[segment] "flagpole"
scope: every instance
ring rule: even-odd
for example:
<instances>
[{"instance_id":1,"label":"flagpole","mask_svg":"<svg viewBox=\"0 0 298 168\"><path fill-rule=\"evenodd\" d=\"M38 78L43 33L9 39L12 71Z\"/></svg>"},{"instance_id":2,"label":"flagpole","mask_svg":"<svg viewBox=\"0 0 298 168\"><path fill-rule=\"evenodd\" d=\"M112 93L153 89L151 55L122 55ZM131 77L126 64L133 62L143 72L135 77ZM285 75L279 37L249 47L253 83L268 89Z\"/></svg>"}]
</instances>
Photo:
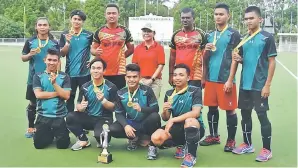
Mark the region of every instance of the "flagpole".
<instances>
[{"instance_id":1,"label":"flagpole","mask_svg":"<svg viewBox=\"0 0 298 168\"><path fill-rule=\"evenodd\" d=\"M144 16L146 16L146 0L144 0Z\"/></svg>"},{"instance_id":2,"label":"flagpole","mask_svg":"<svg viewBox=\"0 0 298 168\"><path fill-rule=\"evenodd\" d=\"M25 14L26 11L25 6L24 4L23 18L24 26L23 31L24 35L23 36L25 42L25 37L26 23L26 12Z\"/></svg>"}]
</instances>

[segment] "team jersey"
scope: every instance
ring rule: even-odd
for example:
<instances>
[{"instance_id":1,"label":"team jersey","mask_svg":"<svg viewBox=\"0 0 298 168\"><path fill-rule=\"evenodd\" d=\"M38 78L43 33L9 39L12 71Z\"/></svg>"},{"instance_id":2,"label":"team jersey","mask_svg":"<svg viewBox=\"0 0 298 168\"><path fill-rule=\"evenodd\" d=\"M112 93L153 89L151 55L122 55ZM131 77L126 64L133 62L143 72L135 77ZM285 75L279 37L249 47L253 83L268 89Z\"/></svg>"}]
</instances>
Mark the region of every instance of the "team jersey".
<instances>
[{"instance_id":1,"label":"team jersey","mask_svg":"<svg viewBox=\"0 0 298 168\"><path fill-rule=\"evenodd\" d=\"M42 116L51 118L64 117L66 116L68 112L66 106L65 100L57 96L58 97L47 99L38 99L37 97L37 113ZM53 85L49 79L50 75L46 72L39 72L34 75L33 84L33 90L40 89L44 92L55 92L54 86ZM59 71L58 76L56 78L56 82L59 86L65 90L71 90L70 78L66 73Z\"/></svg>"},{"instance_id":2,"label":"team jersey","mask_svg":"<svg viewBox=\"0 0 298 168\"><path fill-rule=\"evenodd\" d=\"M206 36L207 38L208 43L213 43L215 34L216 31L217 42L216 43L216 51L210 51L210 56L208 60L207 66L206 79L207 80L211 82L225 83L228 79L230 74L230 70L232 62L232 55L233 49L237 46L240 41L241 36L240 35L238 31L229 27L228 29L224 31L224 33L220 35L221 32L217 30L210 33Z\"/></svg>"},{"instance_id":3,"label":"team jersey","mask_svg":"<svg viewBox=\"0 0 298 168\"><path fill-rule=\"evenodd\" d=\"M113 117L113 111L106 109L105 109L100 100L97 99L96 94L94 91L94 88L93 81L86 82L88 83L83 84L80 90L78 101L80 104L84 95L85 101L88 101L88 105L86 109L87 114L91 116L96 116L96 117L100 116L105 117ZM105 79L105 82L99 86L95 86L104 93L104 97L109 101L114 103L116 99L117 91L117 87L111 82Z\"/></svg>"},{"instance_id":4,"label":"team jersey","mask_svg":"<svg viewBox=\"0 0 298 168\"><path fill-rule=\"evenodd\" d=\"M171 107L172 113L172 117L177 117L191 111L193 107L203 107L202 102L202 93L200 88L193 86L191 86L189 85L187 90L184 92L180 94L178 94L173 97L172 108ZM164 102L168 102L168 97L170 97L174 91L174 89L172 89L167 91L164 100ZM200 116L197 118L202 128L204 125L202 117L202 112L200 112Z\"/></svg>"},{"instance_id":5,"label":"team jersey","mask_svg":"<svg viewBox=\"0 0 298 168\"><path fill-rule=\"evenodd\" d=\"M164 65L165 63L165 56L164 49L159 43L155 42L154 43L153 45L148 48L147 47L144 42L143 42L135 48L132 60L132 63L135 63L139 65L140 67L140 75L143 77L152 77L159 65ZM161 78L161 74L162 76L161 72L157 77L157 78Z\"/></svg>"},{"instance_id":6,"label":"team jersey","mask_svg":"<svg viewBox=\"0 0 298 168\"><path fill-rule=\"evenodd\" d=\"M242 69L241 76L240 88L244 90L252 90L261 91L265 84L268 76L269 60L268 62L269 57L273 57L277 56L277 52L275 42L273 35L263 30L260 32L255 36L243 45L240 49L240 55L242 55L243 59Z\"/></svg>"},{"instance_id":7,"label":"team jersey","mask_svg":"<svg viewBox=\"0 0 298 168\"><path fill-rule=\"evenodd\" d=\"M202 55L203 51L202 51L206 43L205 34L202 30L195 28L194 30L190 32L186 32L182 29L175 32L172 37L171 41L170 48L176 52L176 58L175 63L176 65L182 63L188 65L191 71L190 75L190 79L193 80L201 80L202 74Z\"/></svg>"},{"instance_id":8,"label":"team jersey","mask_svg":"<svg viewBox=\"0 0 298 168\"><path fill-rule=\"evenodd\" d=\"M41 44L46 46L41 48L41 51L32 57L29 61L29 71L28 75L27 82L28 85L32 85L33 79L34 74L40 72L44 72L46 68L46 64L44 62L44 58L47 54L47 50L50 48L56 48L59 52L59 46L57 41L50 35L49 38L48 42L46 45L46 40L41 40ZM22 51L22 54L25 55L29 53L31 49L35 49L37 48L39 44L38 40L37 35L34 35L34 36L27 40L26 41Z\"/></svg>"},{"instance_id":9,"label":"team jersey","mask_svg":"<svg viewBox=\"0 0 298 168\"><path fill-rule=\"evenodd\" d=\"M83 29L79 36L73 35L71 39L69 48L68 52L66 56L66 61L65 72L71 77L81 77L85 76L90 75L89 67L88 69L87 66L88 62L90 59L90 46L92 45L93 37L93 33ZM63 48L66 42L66 40L65 35L69 34L69 30L62 32L60 39L60 43L59 44L61 49Z\"/></svg>"},{"instance_id":10,"label":"team jersey","mask_svg":"<svg viewBox=\"0 0 298 168\"><path fill-rule=\"evenodd\" d=\"M93 41L100 44L100 46L99 46L103 51L102 55L99 57L102 58L107 64L107 68L105 71L104 75L109 76L122 75L126 73L125 68L126 64L125 51L125 44L130 42L134 42L130 32L126 27L120 25L113 29L108 28L107 26L103 26L96 31L94 35Z\"/></svg>"},{"instance_id":11,"label":"team jersey","mask_svg":"<svg viewBox=\"0 0 298 168\"><path fill-rule=\"evenodd\" d=\"M117 100L115 112L118 113L122 113L127 119L135 121L141 121L143 120L149 115L143 112L138 112L131 107L128 107L127 104L129 100L128 89L126 86L125 88L123 88L117 92ZM132 98L132 102L137 103L139 104L141 108L144 107L151 107L157 105L158 105L156 98L152 89L148 86L140 84L138 89L136 93ZM132 92L131 95L133 94Z\"/></svg>"}]
</instances>

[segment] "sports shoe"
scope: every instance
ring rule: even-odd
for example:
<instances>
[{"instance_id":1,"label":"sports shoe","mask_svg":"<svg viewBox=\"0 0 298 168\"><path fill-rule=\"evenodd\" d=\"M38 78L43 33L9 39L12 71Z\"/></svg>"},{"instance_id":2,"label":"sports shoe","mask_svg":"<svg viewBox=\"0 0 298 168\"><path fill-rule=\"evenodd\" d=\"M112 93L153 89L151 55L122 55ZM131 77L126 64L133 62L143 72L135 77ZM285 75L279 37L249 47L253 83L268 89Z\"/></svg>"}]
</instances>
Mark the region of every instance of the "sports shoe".
<instances>
[{"instance_id":1,"label":"sports shoe","mask_svg":"<svg viewBox=\"0 0 298 168\"><path fill-rule=\"evenodd\" d=\"M184 158L187 152L187 147L185 144L184 146L180 146L176 147L176 151L174 156L176 159L180 159Z\"/></svg>"},{"instance_id":2,"label":"sports shoe","mask_svg":"<svg viewBox=\"0 0 298 168\"><path fill-rule=\"evenodd\" d=\"M97 144L97 148L102 148L102 146L98 141Z\"/></svg>"},{"instance_id":3,"label":"sports shoe","mask_svg":"<svg viewBox=\"0 0 298 168\"><path fill-rule=\"evenodd\" d=\"M181 165L181 168L193 168L193 166L194 166L196 162L196 158L189 153L187 154L186 155Z\"/></svg>"},{"instance_id":4,"label":"sports shoe","mask_svg":"<svg viewBox=\"0 0 298 168\"><path fill-rule=\"evenodd\" d=\"M77 142L70 148L74 151L77 151L90 146L91 145L90 141L83 141L77 140Z\"/></svg>"},{"instance_id":5,"label":"sports shoe","mask_svg":"<svg viewBox=\"0 0 298 168\"><path fill-rule=\"evenodd\" d=\"M214 136L208 135L210 136L207 136L204 140L199 142L200 145L203 146L207 146L211 145L220 144L220 136L218 135L219 136Z\"/></svg>"},{"instance_id":6,"label":"sports shoe","mask_svg":"<svg viewBox=\"0 0 298 168\"><path fill-rule=\"evenodd\" d=\"M132 151L137 149L138 137L133 138L135 139L129 139L128 142L127 150Z\"/></svg>"},{"instance_id":7,"label":"sports shoe","mask_svg":"<svg viewBox=\"0 0 298 168\"><path fill-rule=\"evenodd\" d=\"M265 148L262 148L259 155L256 157L256 161L263 162L265 162L271 159L272 157L272 151L269 150Z\"/></svg>"},{"instance_id":8,"label":"sports shoe","mask_svg":"<svg viewBox=\"0 0 298 168\"><path fill-rule=\"evenodd\" d=\"M25 137L28 138L32 138L34 135L36 131L36 128L28 128L26 134L25 132Z\"/></svg>"},{"instance_id":9,"label":"sports shoe","mask_svg":"<svg viewBox=\"0 0 298 168\"><path fill-rule=\"evenodd\" d=\"M224 148L224 151L227 152L232 152L235 148L235 144L236 144L235 140L229 139L228 139L226 144Z\"/></svg>"},{"instance_id":10,"label":"sports shoe","mask_svg":"<svg viewBox=\"0 0 298 168\"><path fill-rule=\"evenodd\" d=\"M157 147L153 146L149 146L148 150L147 159L150 160L156 160L157 158Z\"/></svg>"},{"instance_id":11,"label":"sports shoe","mask_svg":"<svg viewBox=\"0 0 298 168\"><path fill-rule=\"evenodd\" d=\"M234 154L242 154L249 153L253 153L255 150L252 145L250 146L245 143L241 143L243 144L239 144L241 145L239 146L232 151Z\"/></svg>"}]
</instances>

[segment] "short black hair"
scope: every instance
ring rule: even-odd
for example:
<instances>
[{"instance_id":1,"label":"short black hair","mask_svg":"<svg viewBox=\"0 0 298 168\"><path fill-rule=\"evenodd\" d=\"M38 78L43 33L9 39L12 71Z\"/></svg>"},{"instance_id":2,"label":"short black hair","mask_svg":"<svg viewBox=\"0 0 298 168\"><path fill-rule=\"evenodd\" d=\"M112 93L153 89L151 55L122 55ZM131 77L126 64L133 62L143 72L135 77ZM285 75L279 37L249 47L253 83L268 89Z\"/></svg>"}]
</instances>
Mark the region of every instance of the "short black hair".
<instances>
[{"instance_id":1,"label":"short black hair","mask_svg":"<svg viewBox=\"0 0 298 168\"><path fill-rule=\"evenodd\" d=\"M180 63L182 64L178 64L174 66L174 70L180 68L186 69L187 75L190 75L190 69L186 64Z\"/></svg>"},{"instance_id":2,"label":"short black hair","mask_svg":"<svg viewBox=\"0 0 298 168\"><path fill-rule=\"evenodd\" d=\"M113 3L109 3L108 5L107 3L106 9L109 7L115 7L117 10L119 14L119 6L117 4Z\"/></svg>"},{"instance_id":3,"label":"short black hair","mask_svg":"<svg viewBox=\"0 0 298 168\"><path fill-rule=\"evenodd\" d=\"M183 8L181 11L181 13L189 13L189 11L194 19L195 17L195 13L193 9L191 8Z\"/></svg>"},{"instance_id":4,"label":"short black hair","mask_svg":"<svg viewBox=\"0 0 298 168\"><path fill-rule=\"evenodd\" d=\"M255 6L250 6L246 8L245 13L254 12L260 17L261 17L261 12L259 7Z\"/></svg>"},{"instance_id":5,"label":"short black hair","mask_svg":"<svg viewBox=\"0 0 298 168\"><path fill-rule=\"evenodd\" d=\"M101 62L103 66L103 70L105 70L107 68L107 64L106 63L103 59L99 58L94 58L90 63L90 67L91 67L93 63L97 62Z\"/></svg>"},{"instance_id":6,"label":"short black hair","mask_svg":"<svg viewBox=\"0 0 298 168\"><path fill-rule=\"evenodd\" d=\"M140 72L140 68L138 64L131 63L131 64L126 65L126 71L129 71Z\"/></svg>"},{"instance_id":7,"label":"short black hair","mask_svg":"<svg viewBox=\"0 0 298 168\"><path fill-rule=\"evenodd\" d=\"M55 48L50 48L47 50L47 54L53 55L57 55L60 60L60 51Z\"/></svg>"},{"instance_id":8,"label":"short black hair","mask_svg":"<svg viewBox=\"0 0 298 168\"><path fill-rule=\"evenodd\" d=\"M86 16L86 15L83 11L79 10L74 10L70 13L70 17L71 19L74 15L78 15L83 21L85 21L87 17Z\"/></svg>"},{"instance_id":9,"label":"short black hair","mask_svg":"<svg viewBox=\"0 0 298 168\"><path fill-rule=\"evenodd\" d=\"M216 4L214 9L221 8L225 9L229 15L229 12L230 14L229 7L227 4L223 3L218 3Z\"/></svg>"}]
</instances>

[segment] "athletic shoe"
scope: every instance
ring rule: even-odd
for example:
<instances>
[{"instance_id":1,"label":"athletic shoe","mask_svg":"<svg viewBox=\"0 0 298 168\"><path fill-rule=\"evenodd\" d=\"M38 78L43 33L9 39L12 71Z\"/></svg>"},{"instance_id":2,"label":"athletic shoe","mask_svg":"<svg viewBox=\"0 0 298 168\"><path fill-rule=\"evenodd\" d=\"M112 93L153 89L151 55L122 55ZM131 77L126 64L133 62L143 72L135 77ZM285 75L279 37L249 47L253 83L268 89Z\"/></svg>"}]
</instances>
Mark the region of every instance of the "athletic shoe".
<instances>
[{"instance_id":1,"label":"athletic shoe","mask_svg":"<svg viewBox=\"0 0 298 168\"><path fill-rule=\"evenodd\" d=\"M203 141L199 142L200 146L208 146L218 144L220 144L220 136L219 135L217 136L212 136L210 135L206 137Z\"/></svg>"},{"instance_id":2,"label":"athletic shoe","mask_svg":"<svg viewBox=\"0 0 298 168\"><path fill-rule=\"evenodd\" d=\"M97 142L97 148L102 148L102 145L101 144Z\"/></svg>"},{"instance_id":3,"label":"athletic shoe","mask_svg":"<svg viewBox=\"0 0 298 168\"><path fill-rule=\"evenodd\" d=\"M187 152L187 147L185 144L184 146L180 146L176 147L176 151L174 156L176 159L180 159L184 158Z\"/></svg>"},{"instance_id":4,"label":"athletic shoe","mask_svg":"<svg viewBox=\"0 0 298 168\"><path fill-rule=\"evenodd\" d=\"M32 138L34 135L36 131L36 128L28 128L26 134L25 132L25 137L28 138Z\"/></svg>"},{"instance_id":5,"label":"athletic shoe","mask_svg":"<svg viewBox=\"0 0 298 168\"><path fill-rule=\"evenodd\" d=\"M249 153L253 153L255 150L252 145L250 146L245 143L242 143L241 145L236 148L232 151L234 154L242 154Z\"/></svg>"},{"instance_id":6,"label":"athletic shoe","mask_svg":"<svg viewBox=\"0 0 298 168\"><path fill-rule=\"evenodd\" d=\"M228 139L226 144L224 148L224 151L227 152L232 152L235 148L235 144L236 144L235 140L229 139Z\"/></svg>"},{"instance_id":7,"label":"athletic shoe","mask_svg":"<svg viewBox=\"0 0 298 168\"><path fill-rule=\"evenodd\" d=\"M74 151L77 151L90 146L91 145L90 141L83 141L77 140L77 142L70 148Z\"/></svg>"},{"instance_id":8,"label":"athletic shoe","mask_svg":"<svg viewBox=\"0 0 298 168\"><path fill-rule=\"evenodd\" d=\"M137 149L138 137L133 138L135 139L129 139L128 142L127 150L132 151Z\"/></svg>"},{"instance_id":9,"label":"athletic shoe","mask_svg":"<svg viewBox=\"0 0 298 168\"><path fill-rule=\"evenodd\" d=\"M268 150L269 149L262 148L259 155L257 156L256 161L263 162L265 162L271 159L272 157L272 151Z\"/></svg>"},{"instance_id":10,"label":"athletic shoe","mask_svg":"<svg viewBox=\"0 0 298 168\"><path fill-rule=\"evenodd\" d=\"M157 158L157 147L153 146L149 146L148 151L147 159L150 160L156 160Z\"/></svg>"},{"instance_id":11,"label":"athletic shoe","mask_svg":"<svg viewBox=\"0 0 298 168\"><path fill-rule=\"evenodd\" d=\"M181 165L181 168L193 168L193 166L194 166L196 162L196 158L189 153L187 154L186 155Z\"/></svg>"}]
</instances>

